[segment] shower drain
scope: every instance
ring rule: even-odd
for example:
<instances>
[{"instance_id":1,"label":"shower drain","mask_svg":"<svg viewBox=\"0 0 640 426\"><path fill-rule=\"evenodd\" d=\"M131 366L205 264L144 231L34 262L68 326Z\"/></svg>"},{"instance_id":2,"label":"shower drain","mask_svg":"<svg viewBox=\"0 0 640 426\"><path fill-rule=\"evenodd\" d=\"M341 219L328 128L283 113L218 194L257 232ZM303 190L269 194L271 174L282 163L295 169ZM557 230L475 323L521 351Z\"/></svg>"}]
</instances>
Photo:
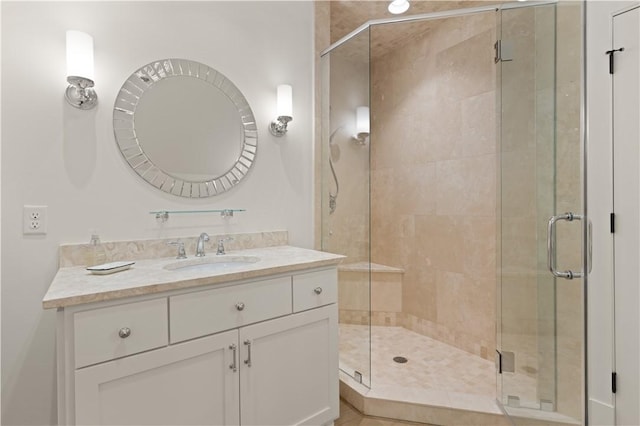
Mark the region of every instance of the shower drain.
<instances>
[{"instance_id":1,"label":"shower drain","mask_svg":"<svg viewBox=\"0 0 640 426\"><path fill-rule=\"evenodd\" d=\"M393 360L394 362L403 364L408 362L408 359L405 357L401 356L397 356L393 358Z\"/></svg>"}]
</instances>

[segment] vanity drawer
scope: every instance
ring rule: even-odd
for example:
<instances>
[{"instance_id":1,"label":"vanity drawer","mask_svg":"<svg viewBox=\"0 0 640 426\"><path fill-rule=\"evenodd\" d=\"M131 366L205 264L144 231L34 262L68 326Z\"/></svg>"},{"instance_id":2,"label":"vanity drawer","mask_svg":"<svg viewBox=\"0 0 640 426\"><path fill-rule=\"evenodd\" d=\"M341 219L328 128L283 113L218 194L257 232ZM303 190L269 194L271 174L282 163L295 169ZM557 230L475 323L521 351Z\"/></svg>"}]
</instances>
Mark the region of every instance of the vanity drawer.
<instances>
[{"instance_id":1,"label":"vanity drawer","mask_svg":"<svg viewBox=\"0 0 640 426\"><path fill-rule=\"evenodd\" d=\"M337 269L331 269L322 271L293 275L293 306L294 312L297 312L337 302Z\"/></svg>"},{"instance_id":2,"label":"vanity drawer","mask_svg":"<svg viewBox=\"0 0 640 426\"><path fill-rule=\"evenodd\" d=\"M166 297L147 301L125 304L75 313L73 318L75 334L75 367L78 368L164 346L168 345L168 314Z\"/></svg>"},{"instance_id":3,"label":"vanity drawer","mask_svg":"<svg viewBox=\"0 0 640 426\"><path fill-rule=\"evenodd\" d=\"M282 277L204 291L196 292L170 297L170 341L174 343L261 321L280 316L290 314L292 310L291 277Z\"/></svg>"}]
</instances>

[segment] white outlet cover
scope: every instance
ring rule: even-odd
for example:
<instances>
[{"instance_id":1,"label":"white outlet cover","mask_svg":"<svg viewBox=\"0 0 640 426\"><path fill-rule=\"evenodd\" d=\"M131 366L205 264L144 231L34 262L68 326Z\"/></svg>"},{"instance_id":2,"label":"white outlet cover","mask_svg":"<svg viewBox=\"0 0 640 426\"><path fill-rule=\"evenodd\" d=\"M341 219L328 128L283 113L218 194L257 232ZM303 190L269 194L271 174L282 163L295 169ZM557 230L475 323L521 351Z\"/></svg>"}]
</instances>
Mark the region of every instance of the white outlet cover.
<instances>
[{"instance_id":1,"label":"white outlet cover","mask_svg":"<svg viewBox=\"0 0 640 426\"><path fill-rule=\"evenodd\" d=\"M41 235L47 233L47 206L25 205L23 208L23 234L36 234Z\"/></svg>"}]
</instances>

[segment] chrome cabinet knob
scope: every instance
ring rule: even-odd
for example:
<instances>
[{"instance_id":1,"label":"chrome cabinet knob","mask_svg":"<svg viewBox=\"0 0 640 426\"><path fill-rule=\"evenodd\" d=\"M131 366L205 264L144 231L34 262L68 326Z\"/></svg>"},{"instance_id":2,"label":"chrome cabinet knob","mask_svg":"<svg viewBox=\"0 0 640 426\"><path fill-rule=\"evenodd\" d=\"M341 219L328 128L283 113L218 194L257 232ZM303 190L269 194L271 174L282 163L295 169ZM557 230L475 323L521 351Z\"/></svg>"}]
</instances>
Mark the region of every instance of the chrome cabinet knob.
<instances>
[{"instance_id":1,"label":"chrome cabinet knob","mask_svg":"<svg viewBox=\"0 0 640 426\"><path fill-rule=\"evenodd\" d=\"M118 333L119 337L124 339L125 338L129 337L131 334L131 329L127 327L124 327L120 329Z\"/></svg>"},{"instance_id":2,"label":"chrome cabinet knob","mask_svg":"<svg viewBox=\"0 0 640 426\"><path fill-rule=\"evenodd\" d=\"M239 303L235 303L237 304L235 305L237 310L240 311L244 310L245 306L245 304L241 302L237 302Z\"/></svg>"},{"instance_id":3,"label":"chrome cabinet knob","mask_svg":"<svg viewBox=\"0 0 640 426\"><path fill-rule=\"evenodd\" d=\"M320 294L322 293L323 289L320 287L316 287L314 290L315 293L319 295Z\"/></svg>"}]
</instances>

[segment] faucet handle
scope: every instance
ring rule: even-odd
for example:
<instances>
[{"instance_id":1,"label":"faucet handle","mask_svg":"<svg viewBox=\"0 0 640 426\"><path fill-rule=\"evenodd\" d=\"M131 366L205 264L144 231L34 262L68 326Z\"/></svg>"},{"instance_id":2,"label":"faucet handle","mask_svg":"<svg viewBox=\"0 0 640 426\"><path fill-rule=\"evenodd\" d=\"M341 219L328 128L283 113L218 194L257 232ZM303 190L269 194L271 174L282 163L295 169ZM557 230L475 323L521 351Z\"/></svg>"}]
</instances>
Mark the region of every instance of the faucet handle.
<instances>
[{"instance_id":1,"label":"faucet handle","mask_svg":"<svg viewBox=\"0 0 640 426\"><path fill-rule=\"evenodd\" d=\"M184 242L183 242L179 240L175 241L169 242L166 244L171 245L179 247L178 248L178 253L176 259L183 259L187 258L184 246Z\"/></svg>"},{"instance_id":2,"label":"faucet handle","mask_svg":"<svg viewBox=\"0 0 640 426\"><path fill-rule=\"evenodd\" d=\"M224 255L225 253L224 241L225 242L234 240L234 238L232 237L226 237L224 238L219 238L218 241L217 251L216 254L219 255Z\"/></svg>"}]
</instances>

